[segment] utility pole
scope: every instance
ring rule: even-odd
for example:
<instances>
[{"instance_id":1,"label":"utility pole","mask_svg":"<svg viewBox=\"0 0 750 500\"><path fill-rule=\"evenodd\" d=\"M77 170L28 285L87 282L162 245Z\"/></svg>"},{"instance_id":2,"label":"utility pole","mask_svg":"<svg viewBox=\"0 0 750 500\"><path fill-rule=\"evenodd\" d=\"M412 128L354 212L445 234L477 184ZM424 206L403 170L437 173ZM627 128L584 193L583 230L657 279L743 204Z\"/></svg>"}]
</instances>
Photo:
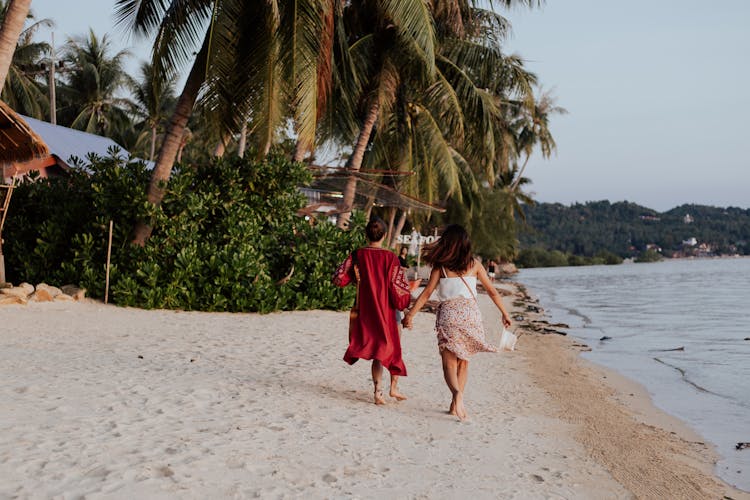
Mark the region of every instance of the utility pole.
<instances>
[{"instance_id":1,"label":"utility pole","mask_svg":"<svg viewBox=\"0 0 750 500\"><path fill-rule=\"evenodd\" d=\"M54 31L51 34L51 50L49 74L49 92L50 114L50 123L56 126L56 96L55 73L56 60L55 51Z\"/></svg>"}]
</instances>

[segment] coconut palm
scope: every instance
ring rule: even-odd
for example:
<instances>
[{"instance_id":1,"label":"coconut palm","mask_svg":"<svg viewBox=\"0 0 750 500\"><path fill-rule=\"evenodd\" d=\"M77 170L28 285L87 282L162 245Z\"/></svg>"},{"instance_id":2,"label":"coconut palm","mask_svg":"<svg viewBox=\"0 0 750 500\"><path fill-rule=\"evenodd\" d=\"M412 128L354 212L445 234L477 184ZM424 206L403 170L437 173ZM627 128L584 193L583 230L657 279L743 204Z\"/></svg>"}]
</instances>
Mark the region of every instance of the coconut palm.
<instances>
[{"instance_id":1,"label":"coconut palm","mask_svg":"<svg viewBox=\"0 0 750 500\"><path fill-rule=\"evenodd\" d=\"M535 201L532 198L530 194L523 191L522 187L531 183L530 179L523 176L517 165L515 165L506 172L499 174L495 188L501 192L504 199L503 207L506 215L512 218L518 218L525 221L525 215L523 211L523 205L534 205Z\"/></svg>"},{"instance_id":2,"label":"coconut palm","mask_svg":"<svg viewBox=\"0 0 750 500\"><path fill-rule=\"evenodd\" d=\"M370 69L372 74L358 77L360 81L381 83L376 94L363 87L361 100L368 103L354 149L346 167L355 174L361 167L364 154L371 141L374 146L370 149L375 151L379 144L402 155L401 168L407 163L423 171L425 175L413 177L411 184L426 189L426 199L432 201L439 183L445 184L444 195L459 194L458 185L462 170L466 170L467 160L486 167L488 178L493 179L492 159L495 155L492 120L498 113L496 98L482 81L495 73L495 66L505 67L499 45L508 30L508 22L496 13L478 8L471 2L463 0L430 3L432 10L429 14L434 23L434 28L431 51L421 51L434 55L435 61L419 66L419 56L421 47L407 41L388 45L388 29L381 33L375 31L358 39L349 51L355 68ZM346 186L342 203L345 210L351 207L356 189L356 176L352 176ZM381 131L400 136L401 148L377 139L369 141L373 133L386 136ZM409 87L406 100L398 107L399 91L405 85ZM501 3L507 6L518 4L533 5L539 2L506 0ZM349 215L344 211L339 218L339 226L344 228ZM365 27L378 26L374 19L366 18ZM389 116L395 109L402 115L395 119ZM378 45L368 40L368 36L382 43ZM417 100L410 101L408 95L415 96ZM340 111L337 116L348 116ZM471 139L464 144L467 135Z\"/></svg>"},{"instance_id":3,"label":"coconut palm","mask_svg":"<svg viewBox=\"0 0 750 500\"><path fill-rule=\"evenodd\" d=\"M66 69L63 80L59 86L61 122L73 128L120 140L131 124L130 117L134 110L134 104L129 99L118 96L121 90L132 87L133 81L124 69L124 60L131 54L123 50L111 55L111 44L108 36L97 37L92 29L88 35L70 38L63 50L62 61Z\"/></svg>"},{"instance_id":4,"label":"coconut palm","mask_svg":"<svg viewBox=\"0 0 750 500\"><path fill-rule=\"evenodd\" d=\"M149 161L153 161L155 154L158 128L164 125L172 111L175 101L174 91L175 87L175 77L169 73L156 70L153 64L144 61L140 67L140 77L134 84L132 90L138 114L143 120L144 131L139 138L139 144L147 137L149 142Z\"/></svg>"},{"instance_id":5,"label":"coconut palm","mask_svg":"<svg viewBox=\"0 0 750 500\"><path fill-rule=\"evenodd\" d=\"M2 100L8 104L19 113L39 119L45 119L47 110L49 106L49 100L44 88L43 77L45 73L45 59L51 49L48 43L33 41L33 39L40 27L54 27L53 21L49 19L34 20L33 14L30 10L26 21L32 21L21 33L6 80L6 83L2 90ZM4 18L9 3L0 0L0 19Z\"/></svg>"},{"instance_id":6,"label":"coconut palm","mask_svg":"<svg viewBox=\"0 0 750 500\"><path fill-rule=\"evenodd\" d=\"M0 31L0 88L4 88L9 69L11 65L14 53L29 12L31 4L31 0L9 0L6 6L5 13Z\"/></svg>"},{"instance_id":7,"label":"coconut palm","mask_svg":"<svg viewBox=\"0 0 750 500\"><path fill-rule=\"evenodd\" d=\"M200 46L168 126L165 138L159 152L148 190L148 201L158 205L163 197L162 186L169 178L190 115L202 89L214 110L221 118L227 132L237 131L248 117L253 121L253 136L259 139L261 153L267 153L277 132L291 112L301 143L300 152L311 147L319 113L315 111L325 90L328 71L325 62L329 57L326 43L332 39L332 12L335 0L314 0L251 2L239 0L171 0L117 0L115 15L137 35L154 36L153 62L158 70L175 70L192 59L193 48ZM135 229L134 243L143 244L152 229L145 223L139 223Z\"/></svg>"},{"instance_id":8,"label":"coconut palm","mask_svg":"<svg viewBox=\"0 0 750 500\"><path fill-rule=\"evenodd\" d=\"M196 45L200 46L192 62L192 66L168 124L153 170L147 193L148 202L159 205L164 195L163 186L168 180L177 155L184 146L183 139L189 118L205 78L210 36L204 26L211 17L212 2L208 0L202 1L184 2L172 1L168 3L157 0L118 0L115 5L118 23L126 25L132 32L139 36L155 36L152 63L157 71L169 72L178 70L180 66L191 60L192 52ZM151 226L140 220L134 229L134 243L143 245L151 232Z\"/></svg>"},{"instance_id":9,"label":"coconut palm","mask_svg":"<svg viewBox=\"0 0 750 500\"><path fill-rule=\"evenodd\" d=\"M343 88L337 105L345 107L348 113L334 109L335 128L345 134L357 131L352 153L347 163L349 171L356 174L360 169L377 120L382 116L390 114L395 106L399 87L404 79L419 81L425 83L434 78L436 37L432 15L427 4L419 0L398 2L370 0L348 5L343 15L348 39L348 60L342 58L342 67L338 68L345 78L347 72L354 72L348 88ZM343 228L347 226L356 191L357 177L352 175L344 188L342 203L343 212L339 216L338 225ZM349 142L352 138L344 136L339 139Z\"/></svg>"},{"instance_id":10,"label":"coconut palm","mask_svg":"<svg viewBox=\"0 0 750 500\"><path fill-rule=\"evenodd\" d=\"M336 4L333 0L271 1L271 7L245 2L223 2L217 11L213 28L211 67L206 95L215 100L218 113L228 131L237 132L249 119L250 125L249 135L253 138L259 155L264 156L279 139L279 131L286 127L287 120L292 119L297 137L297 146L294 157L299 160L314 147L317 123L330 86L331 55ZM246 27L255 24L254 30Z\"/></svg>"},{"instance_id":11,"label":"coconut palm","mask_svg":"<svg viewBox=\"0 0 750 500\"><path fill-rule=\"evenodd\" d=\"M395 177L403 180L397 187L401 191L429 202L444 204L449 197L464 203L468 210L480 204L482 198L477 195L481 182L492 185L499 170L497 158L508 153L502 143L495 140L506 126L501 111L503 103L513 98L521 97L527 102L534 76L518 66L521 62L515 57L502 55L500 42L508 31L508 21L495 13L468 7L460 21L438 22L438 43L435 78L426 86L407 78L400 79L396 101L390 113L381 113L364 164L367 170L387 168L412 173L409 177ZM421 224L427 221L421 214L414 214ZM389 182L392 177L386 176L383 181Z\"/></svg>"},{"instance_id":12,"label":"coconut palm","mask_svg":"<svg viewBox=\"0 0 750 500\"><path fill-rule=\"evenodd\" d=\"M539 96L535 100L530 113L524 113L521 129L518 135L518 149L526 155L515 182L511 186L512 190L517 188L534 148L538 146L544 158L549 158L556 148L556 144L549 128L549 119L552 114L567 114L567 109L556 105L556 99L551 92L541 90Z\"/></svg>"}]
</instances>

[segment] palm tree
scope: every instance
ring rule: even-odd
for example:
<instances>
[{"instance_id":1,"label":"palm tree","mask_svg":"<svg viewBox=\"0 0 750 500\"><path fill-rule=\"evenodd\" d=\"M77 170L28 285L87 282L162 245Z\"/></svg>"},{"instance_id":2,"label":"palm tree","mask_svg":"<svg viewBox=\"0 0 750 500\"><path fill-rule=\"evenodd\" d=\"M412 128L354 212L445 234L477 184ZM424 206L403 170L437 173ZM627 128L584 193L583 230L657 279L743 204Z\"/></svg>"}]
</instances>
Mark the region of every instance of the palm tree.
<instances>
[{"instance_id":1,"label":"palm tree","mask_svg":"<svg viewBox=\"0 0 750 500\"><path fill-rule=\"evenodd\" d=\"M207 95L217 99L219 116L224 119L224 127L233 132L239 131L245 122L250 121L249 133L260 156L266 155L288 119L292 119L297 137L294 159L301 160L305 153L314 148L317 123L329 92L334 26L338 1L333 0L268 1L272 8L250 2L222 2L219 15L215 17L213 29L214 37L211 56L211 73L214 78L208 81ZM255 25L255 29L248 29L247 25ZM227 104L230 109L222 110Z\"/></svg>"},{"instance_id":2,"label":"palm tree","mask_svg":"<svg viewBox=\"0 0 750 500\"><path fill-rule=\"evenodd\" d=\"M40 27L51 27L55 24L49 19L41 19L30 24L21 32L18 42L6 80L6 84L2 89L2 99L19 113L39 119L44 119L49 106L49 102L41 76L46 73L45 68L45 56L50 53L51 48L49 44L42 42L35 42L33 39ZM10 3L0 0L0 19L4 17ZM33 21L34 17L30 10L27 19Z\"/></svg>"},{"instance_id":3,"label":"palm tree","mask_svg":"<svg viewBox=\"0 0 750 500\"><path fill-rule=\"evenodd\" d=\"M321 95L325 92L327 75L326 60L330 59L326 43L333 39L332 11L335 0L313 0L250 2L239 0L196 0L191 2L152 0L117 0L116 13L120 23L125 23L138 35L154 35L153 63L159 71L176 69L191 58L193 46L201 44L168 126L165 139L159 151L148 190L148 201L157 206L163 197L163 185L169 178L190 115L202 89L208 100L214 102L213 110L221 117L227 132L236 132L249 116L253 123L252 135L261 141L259 152L268 153L276 132L291 112L301 142L300 151L310 148L314 138ZM150 234L151 226L141 221L134 230L134 243L143 244Z\"/></svg>"},{"instance_id":4,"label":"palm tree","mask_svg":"<svg viewBox=\"0 0 750 500\"><path fill-rule=\"evenodd\" d=\"M153 64L144 61L140 68L140 78L135 83L132 90L134 99L138 109L138 115L142 117L145 128L144 134L148 134L149 146L149 161L153 161L156 149L157 132L159 127L163 125L171 113L175 100L174 90L175 86L175 78L167 72L156 70Z\"/></svg>"},{"instance_id":5,"label":"palm tree","mask_svg":"<svg viewBox=\"0 0 750 500\"><path fill-rule=\"evenodd\" d=\"M544 158L549 158L556 148L556 144L549 128L549 119L551 114L568 114L566 109L556 105L556 99L551 92L542 90L536 99L532 111L524 116L522 128L518 135L518 149L524 153L526 157L515 182L510 186L512 190L517 188L534 148L537 144Z\"/></svg>"},{"instance_id":6,"label":"palm tree","mask_svg":"<svg viewBox=\"0 0 750 500\"><path fill-rule=\"evenodd\" d=\"M63 119L70 127L119 140L131 124L130 116L134 110L134 104L128 98L118 97L119 90L132 87L133 81L124 69L124 60L130 53L124 50L111 55L111 43L106 35L100 38L90 29L88 36L69 39L63 51L62 61L66 68L64 80L60 86L61 114Z\"/></svg>"},{"instance_id":7,"label":"palm tree","mask_svg":"<svg viewBox=\"0 0 750 500\"><path fill-rule=\"evenodd\" d=\"M177 155L183 148L184 132L205 77L210 39L210 35L202 26L210 20L212 3L208 0L193 2L184 2L172 1L167 4L157 0L118 0L115 5L118 23L127 25L130 30L139 36L155 36L152 63L157 71L171 72L190 59L193 47L200 42L200 48L195 56L192 66L168 124L153 170L147 193L147 200L154 205L160 204L164 194L163 187L168 180ZM139 220L134 229L133 243L143 245L151 232L150 224Z\"/></svg>"},{"instance_id":8,"label":"palm tree","mask_svg":"<svg viewBox=\"0 0 750 500\"><path fill-rule=\"evenodd\" d=\"M31 0L9 0L5 10L5 14L0 31L0 88L4 88L7 76L20 35L22 31L30 9Z\"/></svg>"},{"instance_id":9,"label":"palm tree","mask_svg":"<svg viewBox=\"0 0 750 500\"><path fill-rule=\"evenodd\" d=\"M534 205L534 201L530 194L522 191L522 187L531 183L531 179L521 176L522 172L514 165L511 169L498 175L497 183L495 188L502 192L504 200L504 213L511 218L517 217L525 222L525 214L523 211L523 205Z\"/></svg>"},{"instance_id":10,"label":"palm tree","mask_svg":"<svg viewBox=\"0 0 750 500\"><path fill-rule=\"evenodd\" d=\"M401 80L405 78L426 82L434 78L436 38L432 15L427 4L420 0L396 1L369 0L346 6L345 19L349 37L348 50L351 67L338 68L346 76L346 72L353 72L353 85L343 89L338 105L343 106L349 113L334 110L339 130L350 133L356 131L356 137L351 155L346 165L351 174L359 172L376 123L380 117L391 113L396 101ZM342 203L343 212L338 216L338 227L347 227L356 192L357 176L351 175L344 189ZM341 119L350 121L341 125ZM342 63L350 62L342 59Z\"/></svg>"},{"instance_id":11,"label":"palm tree","mask_svg":"<svg viewBox=\"0 0 750 500\"><path fill-rule=\"evenodd\" d=\"M419 172L411 179L409 191L433 202L439 190L443 196L460 195L459 182L471 164L484 166L488 179L494 179L493 159L496 155L493 124L499 113L497 95L504 95L511 86L506 89L487 79L497 79L497 68L507 66L500 50L500 42L508 31L508 22L496 13L477 8L474 3L464 0L431 3L430 20L435 22L431 50L426 50L413 40L399 40L397 51L389 44L361 46L370 36L377 41L388 41L389 31L368 33L353 44L350 52L354 67L374 70L371 75L357 76L361 81L381 83L376 92L379 99L370 98L365 87L363 101L370 104L347 167L356 174L362 164L362 158L368 146L379 165L398 164L399 168ZM356 177L352 176L345 189L342 204L345 210L351 207L356 189ZM516 4L535 5L535 1L506 0L501 3L507 6ZM433 54L434 60L421 65L420 54ZM339 226L344 227L348 218L346 211L339 218ZM377 26L373 19L365 18L367 27ZM338 117L347 115L338 111ZM395 140L396 145L384 136Z\"/></svg>"}]
</instances>

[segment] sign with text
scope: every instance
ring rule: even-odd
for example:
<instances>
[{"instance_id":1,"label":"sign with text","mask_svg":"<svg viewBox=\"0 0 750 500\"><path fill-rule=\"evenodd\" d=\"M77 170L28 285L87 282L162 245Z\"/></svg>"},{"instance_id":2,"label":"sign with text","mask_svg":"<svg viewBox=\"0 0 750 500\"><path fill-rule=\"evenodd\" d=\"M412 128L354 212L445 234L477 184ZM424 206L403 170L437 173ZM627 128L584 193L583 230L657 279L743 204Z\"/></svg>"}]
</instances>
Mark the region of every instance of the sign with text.
<instances>
[{"instance_id":1,"label":"sign with text","mask_svg":"<svg viewBox=\"0 0 750 500\"><path fill-rule=\"evenodd\" d=\"M411 244L416 237L416 241L419 245L430 244L438 240L441 236L436 236L428 235L430 236L416 235L417 236L410 235L406 235L402 234L397 237L397 243L406 245Z\"/></svg>"}]
</instances>

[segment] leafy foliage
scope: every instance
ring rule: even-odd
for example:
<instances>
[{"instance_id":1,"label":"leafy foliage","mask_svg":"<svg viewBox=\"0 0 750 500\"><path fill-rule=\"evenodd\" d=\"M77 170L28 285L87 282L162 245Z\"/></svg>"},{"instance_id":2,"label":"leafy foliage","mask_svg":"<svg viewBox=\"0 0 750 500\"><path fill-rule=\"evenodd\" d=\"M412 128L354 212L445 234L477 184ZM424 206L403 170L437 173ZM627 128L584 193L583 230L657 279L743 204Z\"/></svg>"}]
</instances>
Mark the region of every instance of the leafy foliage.
<instances>
[{"instance_id":1,"label":"leafy foliage","mask_svg":"<svg viewBox=\"0 0 750 500\"><path fill-rule=\"evenodd\" d=\"M510 205L512 201L511 196L507 189L499 185L492 187L481 187L478 192L478 199L473 206L453 199L448 201L446 214L438 218L448 223L457 223L465 226L471 235L474 251L478 254L488 259L498 259L502 261L512 261L518 252L518 242L516 235L518 223L513 217Z\"/></svg>"},{"instance_id":2,"label":"leafy foliage","mask_svg":"<svg viewBox=\"0 0 750 500\"><path fill-rule=\"evenodd\" d=\"M63 53L63 62L67 68L63 81L58 83L59 97L59 113L60 123L68 125L72 128L109 137L126 146L131 142L128 137L132 126L131 117L135 107L130 99L118 96L121 90L132 87L133 81L124 68L124 62L129 53L123 50L111 55L112 49L110 38L106 35L99 37L91 29L86 36L80 36L69 39Z\"/></svg>"},{"instance_id":3,"label":"leafy foliage","mask_svg":"<svg viewBox=\"0 0 750 500\"><path fill-rule=\"evenodd\" d=\"M558 250L549 251L538 247L536 248L530 248L521 250L515 262L517 266L523 268L546 267L576 266L589 265L612 265L622 263L622 258L610 252L603 251L592 257L564 253Z\"/></svg>"},{"instance_id":4,"label":"leafy foliage","mask_svg":"<svg viewBox=\"0 0 750 500\"><path fill-rule=\"evenodd\" d=\"M1 97L4 102L19 113L39 119L43 119L48 115L49 107L48 95L46 91L45 84L47 57L51 49L47 42L40 42L33 40L40 28L52 28L55 24L49 19L36 20L31 10L27 17L27 22L25 28L20 34L13 56ZM4 20L10 1L6 0L0 0L0 22Z\"/></svg>"},{"instance_id":5,"label":"leafy foliage","mask_svg":"<svg viewBox=\"0 0 750 500\"><path fill-rule=\"evenodd\" d=\"M361 217L354 218L355 230L343 233L327 221L312 225L295 215L305 202L297 187L310 181L305 167L275 155L260 163L231 157L192 167L181 167L171 179L162 205L158 209L148 204L141 188L151 175L142 162L126 162L114 156L109 158L92 158L91 175L79 170L68 178L40 179L22 184L15 193L6 232L8 265L11 280L81 284L93 297L103 297L104 291L108 220L114 220L111 278L113 302L124 306L217 311L266 311L321 308L341 309L352 304L353 290L335 288L330 282L331 273L352 249L363 243ZM156 230L143 248L129 244L134 219L150 217Z\"/></svg>"},{"instance_id":6,"label":"leafy foliage","mask_svg":"<svg viewBox=\"0 0 750 500\"><path fill-rule=\"evenodd\" d=\"M657 262L663 259L662 255L657 252L657 251L652 249L648 249L637 256L634 260L634 262L640 263Z\"/></svg>"}]
</instances>

